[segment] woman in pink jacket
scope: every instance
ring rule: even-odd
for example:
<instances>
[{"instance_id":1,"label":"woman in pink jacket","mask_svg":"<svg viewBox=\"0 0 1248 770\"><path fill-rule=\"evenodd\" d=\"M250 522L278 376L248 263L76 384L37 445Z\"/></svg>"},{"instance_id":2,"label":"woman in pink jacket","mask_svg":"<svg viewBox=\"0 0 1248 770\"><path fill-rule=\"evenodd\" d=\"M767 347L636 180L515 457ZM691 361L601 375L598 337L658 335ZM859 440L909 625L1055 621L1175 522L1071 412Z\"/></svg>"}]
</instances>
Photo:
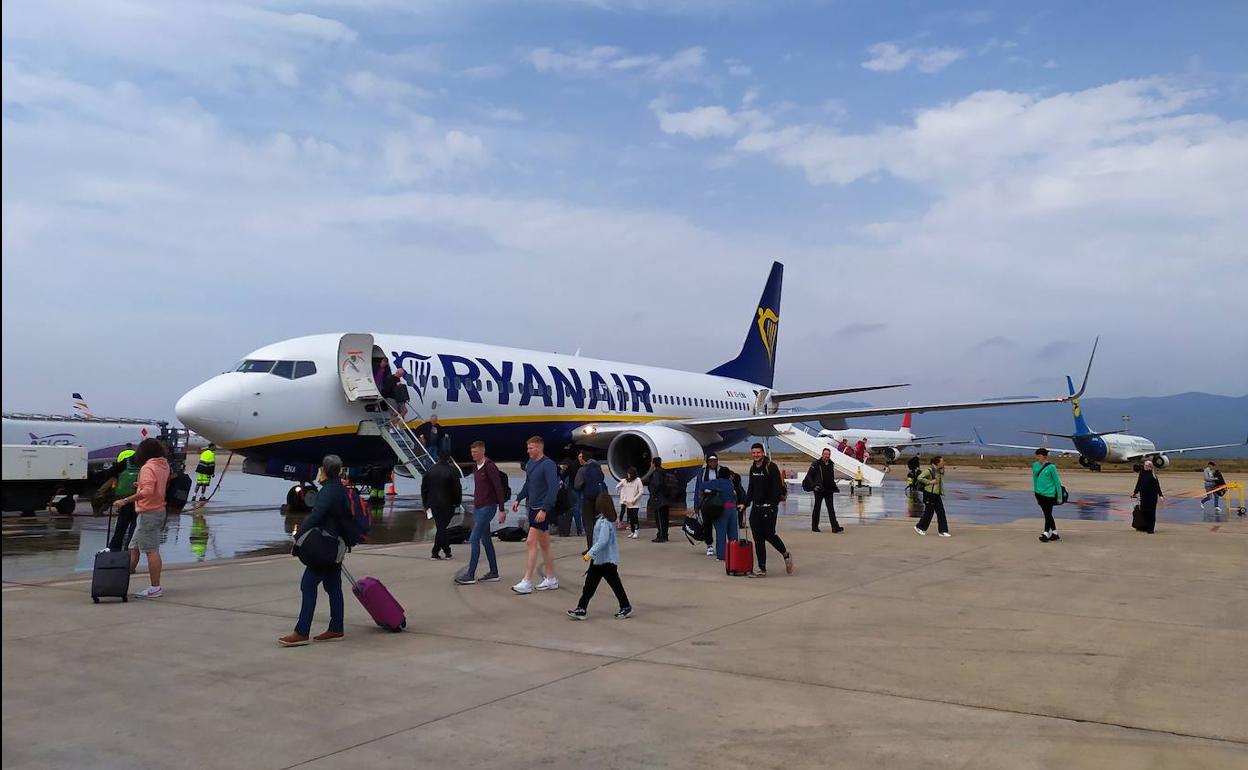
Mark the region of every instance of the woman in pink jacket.
<instances>
[{"instance_id":1,"label":"woman in pink jacket","mask_svg":"<svg viewBox=\"0 0 1248 770\"><path fill-rule=\"evenodd\" d=\"M156 438L147 438L140 443L132 461L141 467L135 494L114 503L119 506L133 501L137 512L138 522L131 545L130 567L132 575L137 568L141 552L147 556L151 586L135 594L135 598L156 598L162 596L161 579L162 562L158 551L166 515L165 495L170 472L164 445Z\"/></svg>"}]
</instances>

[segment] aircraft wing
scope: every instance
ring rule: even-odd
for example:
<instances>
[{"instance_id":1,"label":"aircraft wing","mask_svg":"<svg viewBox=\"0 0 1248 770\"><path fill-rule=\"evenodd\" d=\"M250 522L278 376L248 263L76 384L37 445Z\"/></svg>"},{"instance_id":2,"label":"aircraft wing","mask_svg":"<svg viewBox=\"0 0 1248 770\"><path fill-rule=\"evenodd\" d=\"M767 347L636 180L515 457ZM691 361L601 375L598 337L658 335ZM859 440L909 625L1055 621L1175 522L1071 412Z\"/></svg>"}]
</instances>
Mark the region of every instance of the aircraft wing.
<instances>
[{"instance_id":1,"label":"aircraft wing","mask_svg":"<svg viewBox=\"0 0 1248 770\"><path fill-rule=\"evenodd\" d=\"M851 387L847 388L792 392L787 393L781 392L771 392L770 399L775 403L812 398L879 390L890 389L910 386L906 384L891 384Z\"/></svg>"},{"instance_id":2,"label":"aircraft wing","mask_svg":"<svg viewBox=\"0 0 1248 770\"><path fill-rule=\"evenodd\" d=\"M957 402L944 404L886 407L873 407L854 409L806 411L780 414L717 418L702 418L674 421L685 428L721 431L739 429L749 430L770 428L775 425L829 419L899 415L908 412L921 413L1049 403L1064 403L1070 400L1070 395L1056 398L1034 399L1014 399L980 402Z\"/></svg>"},{"instance_id":3,"label":"aircraft wing","mask_svg":"<svg viewBox=\"0 0 1248 770\"><path fill-rule=\"evenodd\" d=\"M963 445L975 443L969 440L945 440L943 441L916 441L903 445L898 446L897 448L913 448L929 446L940 446Z\"/></svg>"},{"instance_id":4,"label":"aircraft wing","mask_svg":"<svg viewBox=\"0 0 1248 770\"><path fill-rule=\"evenodd\" d=\"M984 442L977 429L975 428L976 444L982 446L1002 448L1025 449L1033 452L1041 447L1034 446ZM1077 450L1044 447L1050 454L1054 454L1072 456L1079 456L1081 453Z\"/></svg>"},{"instance_id":5,"label":"aircraft wing","mask_svg":"<svg viewBox=\"0 0 1248 770\"><path fill-rule=\"evenodd\" d=\"M1248 445L1248 439L1244 442L1235 443L1182 448L1162 449L1156 449L1152 451L1144 453L1140 453L1128 456L1127 459L1132 460L1144 458L1159 454L1165 455L1172 454L1180 454L1188 452L1214 449L1238 447Z\"/></svg>"}]
</instances>

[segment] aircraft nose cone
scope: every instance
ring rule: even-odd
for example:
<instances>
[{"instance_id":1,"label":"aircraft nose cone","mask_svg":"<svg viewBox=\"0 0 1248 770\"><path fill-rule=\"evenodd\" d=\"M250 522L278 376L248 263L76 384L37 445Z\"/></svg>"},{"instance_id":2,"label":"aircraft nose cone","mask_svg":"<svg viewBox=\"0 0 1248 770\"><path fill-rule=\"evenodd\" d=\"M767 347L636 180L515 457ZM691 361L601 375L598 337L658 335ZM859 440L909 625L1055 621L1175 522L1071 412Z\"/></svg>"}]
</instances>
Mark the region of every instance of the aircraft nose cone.
<instances>
[{"instance_id":1,"label":"aircraft nose cone","mask_svg":"<svg viewBox=\"0 0 1248 770\"><path fill-rule=\"evenodd\" d=\"M175 405L175 414L182 424L211 441L226 445L236 436L240 406L240 387L235 378L229 375L223 375L214 378L194 388L182 396Z\"/></svg>"}]
</instances>

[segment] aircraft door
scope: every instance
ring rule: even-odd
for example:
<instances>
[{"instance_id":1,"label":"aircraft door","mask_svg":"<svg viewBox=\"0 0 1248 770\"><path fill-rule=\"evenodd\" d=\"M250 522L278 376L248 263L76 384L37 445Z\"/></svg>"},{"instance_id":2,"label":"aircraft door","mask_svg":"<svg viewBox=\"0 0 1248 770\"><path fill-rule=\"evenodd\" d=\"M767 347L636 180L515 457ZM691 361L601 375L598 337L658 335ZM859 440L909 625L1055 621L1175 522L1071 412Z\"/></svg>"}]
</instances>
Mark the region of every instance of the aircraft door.
<instances>
[{"instance_id":1,"label":"aircraft door","mask_svg":"<svg viewBox=\"0 0 1248 770\"><path fill-rule=\"evenodd\" d=\"M381 396L373 376L371 358L374 345L372 334L346 334L341 337L338 350L338 365L340 381L348 402L380 400Z\"/></svg>"}]
</instances>

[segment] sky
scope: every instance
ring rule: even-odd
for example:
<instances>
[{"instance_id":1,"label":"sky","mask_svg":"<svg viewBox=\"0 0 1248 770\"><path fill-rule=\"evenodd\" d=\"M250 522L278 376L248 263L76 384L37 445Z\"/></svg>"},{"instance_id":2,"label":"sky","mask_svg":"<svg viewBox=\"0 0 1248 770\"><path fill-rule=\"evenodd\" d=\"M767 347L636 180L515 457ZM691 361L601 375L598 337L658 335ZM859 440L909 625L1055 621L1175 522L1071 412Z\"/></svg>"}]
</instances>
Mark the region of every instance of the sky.
<instances>
[{"instance_id":1,"label":"sky","mask_svg":"<svg viewBox=\"0 0 1248 770\"><path fill-rule=\"evenodd\" d=\"M1242 2L961 3L842 0L809 3L696 0L476 0L222 0L5 0L3 17L3 409L65 412L76 390L100 413L167 417L180 394L271 341L330 331L396 332L462 339L705 371L736 355L773 259L785 263L776 388L798 390L896 381L915 383L897 399L920 401L1062 393L1065 374L1080 374L1095 336L1103 338L1089 396L1248 393L1248 14Z\"/></svg>"}]
</instances>

